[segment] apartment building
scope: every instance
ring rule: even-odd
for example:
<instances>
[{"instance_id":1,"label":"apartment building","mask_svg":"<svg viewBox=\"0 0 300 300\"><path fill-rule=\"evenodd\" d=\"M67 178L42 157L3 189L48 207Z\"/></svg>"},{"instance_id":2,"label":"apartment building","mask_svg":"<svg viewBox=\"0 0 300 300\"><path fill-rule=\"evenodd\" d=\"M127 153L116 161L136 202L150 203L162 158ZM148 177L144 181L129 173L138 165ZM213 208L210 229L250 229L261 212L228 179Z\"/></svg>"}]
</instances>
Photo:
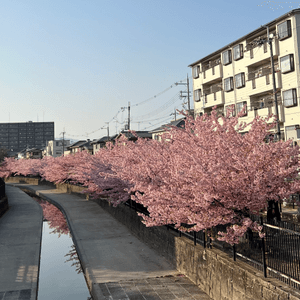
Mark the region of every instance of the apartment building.
<instances>
[{"instance_id":1,"label":"apartment building","mask_svg":"<svg viewBox=\"0 0 300 300\"><path fill-rule=\"evenodd\" d=\"M300 105L299 101L300 91L300 71L299 67L300 57L300 9L295 9L218 50L191 64L193 80L194 112L195 116L210 112L215 105L218 112L225 115L230 111L234 114L238 114L245 107L244 115L240 117L240 121L249 122L256 116L266 117L270 114L276 114L275 107L274 86L277 95L281 138L291 139L295 142L300 141ZM275 86L273 82L273 70L271 62L271 43L274 65Z\"/></svg>"},{"instance_id":2,"label":"apartment building","mask_svg":"<svg viewBox=\"0 0 300 300\"><path fill-rule=\"evenodd\" d=\"M54 122L30 122L16 123L0 123L0 148L7 149L9 154L13 155L22 150L28 148L39 148L45 147L47 141L54 139Z\"/></svg>"}]
</instances>

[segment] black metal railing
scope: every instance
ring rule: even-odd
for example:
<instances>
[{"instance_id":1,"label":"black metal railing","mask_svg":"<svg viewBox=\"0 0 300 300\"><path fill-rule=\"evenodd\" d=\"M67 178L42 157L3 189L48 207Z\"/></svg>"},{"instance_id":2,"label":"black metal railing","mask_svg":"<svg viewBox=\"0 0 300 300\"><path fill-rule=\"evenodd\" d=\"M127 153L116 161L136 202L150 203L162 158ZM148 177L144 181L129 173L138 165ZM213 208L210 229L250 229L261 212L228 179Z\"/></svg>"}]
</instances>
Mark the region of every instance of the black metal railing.
<instances>
[{"instance_id":1,"label":"black metal railing","mask_svg":"<svg viewBox=\"0 0 300 300\"><path fill-rule=\"evenodd\" d=\"M266 236L262 239L258 233L248 230L244 236L240 239L240 243L234 246L229 245L228 243L212 239L219 231L224 231L224 226L218 226L209 230L196 232L192 231L181 231L176 229L174 225L166 225L167 229L175 232L180 236L184 236L193 241L195 245L199 244L206 248L217 248L231 255L234 260L239 259L263 272L265 277L270 276L274 277L300 290L300 226L286 221L271 221L259 216L251 216L251 219L263 225L263 232ZM149 215L147 209L132 200L127 200L126 205L145 215ZM190 226L182 224L182 226L187 228Z\"/></svg>"},{"instance_id":2,"label":"black metal railing","mask_svg":"<svg viewBox=\"0 0 300 300\"><path fill-rule=\"evenodd\" d=\"M3 179L1 177L0 180L0 199L4 198L5 196L5 183Z\"/></svg>"}]
</instances>

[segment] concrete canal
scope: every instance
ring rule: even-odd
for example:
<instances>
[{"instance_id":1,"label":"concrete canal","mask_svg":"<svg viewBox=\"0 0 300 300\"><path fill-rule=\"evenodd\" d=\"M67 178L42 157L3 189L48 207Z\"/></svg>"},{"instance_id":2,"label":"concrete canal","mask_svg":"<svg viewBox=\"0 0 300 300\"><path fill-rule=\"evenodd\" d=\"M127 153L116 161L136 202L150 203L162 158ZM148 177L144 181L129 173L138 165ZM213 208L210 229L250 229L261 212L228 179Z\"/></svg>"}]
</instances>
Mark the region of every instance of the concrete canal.
<instances>
[{"instance_id":1,"label":"concrete canal","mask_svg":"<svg viewBox=\"0 0 300 300\"><path fill-rule=\"evenodd\" d=\"M41 253L39 279L38 296L39 300L57 299L72 300L82 300L91 299L85 280L84 276L68 226L63 214L57 207L48 202L35 197L33 197L42 207L44 220L43 227Z\"/></svg>"}]
</instances>

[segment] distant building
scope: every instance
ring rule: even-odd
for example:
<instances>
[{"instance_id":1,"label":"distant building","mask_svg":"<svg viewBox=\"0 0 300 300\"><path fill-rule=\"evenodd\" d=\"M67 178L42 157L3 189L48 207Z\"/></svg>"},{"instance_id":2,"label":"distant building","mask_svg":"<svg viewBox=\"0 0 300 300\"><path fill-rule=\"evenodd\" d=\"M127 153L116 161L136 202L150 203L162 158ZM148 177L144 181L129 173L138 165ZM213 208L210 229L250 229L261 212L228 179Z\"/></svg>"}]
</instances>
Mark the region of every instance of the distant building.
<instances>
[{"instance_id":1,"label":"distant building","mask_svg":"<svg viewBox=\"0 0 300 300\"><path fill-rule=\"evenodd\" d=\"M84 151L88 151L89 153L93 154L93 145L92 145L90 140L88 139L86 140L81 140L74 143L68 146L67 149L64 154L67 155L73 153Z\"/></svg>"},{"instance_id":2,"label":"distant building","mask_svg":"<svg viewBox=\"0 0 300 300\"><path fill-rule=\"evenodd\" d=\"M152 139L152 134L148 131L134 131L134 133L131 132L127 130L124 130L119 133L119 135L115 138L118 139L122 136L125 136L128 140L132 141L136 141L138 138L151 139Z\"/></svg>"},{"instance_id":3,"label":"distant building","mask_svg":"<svg viewBox=\"0 0 300 300\"><path fill-rule=\"evenodd\" d=\"M105 136L99 139L97 139L91 142L91 144L93 147L93 154L94 154L100 150L100 148L106 147L105 146L107 142L111 142L114 143L114 141L117 136L118 135L115 135L110 137L106 136Z\"/></svg>"},{"instance_id":4,"label":"distant building","mask_svg":"<svg viewBox=\"0 0 300 300\"><path fill-rule=\"evenodd\" d=\"M62 156L65 150L67 150L67 147L70 146L70 140L50 140L52 141L48 141L47 145L45 148L44 152L44 156L51 156L55 157Z\"/></svg>"},{"instance_id":5,"label":"distant building","mask_svg":"<svg viewBox=\"0 0 300 300\"><path fill-rule=\"evenodd\" d=\"M7 149L10 156L14 155L24 149L31 148L36 148L40 149L46 146L46 142L50 140L54 140L54 122L30 122L18 123L0 123L0 148L4 148Z\"/></svg>"},{"instance_id":6,"label":"distant building","mask_svg":"<svg viewBox=\"0 0 300 300\"><path fill-rule=\"evenodd\" d=\"M149 132L151 135L152 133L152 139L154 139L160 141L161 141L161 138L162 134L166 133L169 129L173 127L184 128L185 126L185 118L179 118L181 119L171 121L170 123L166 124L163 125L158 128L155 129Z\"/></svg>"}]
</instances>

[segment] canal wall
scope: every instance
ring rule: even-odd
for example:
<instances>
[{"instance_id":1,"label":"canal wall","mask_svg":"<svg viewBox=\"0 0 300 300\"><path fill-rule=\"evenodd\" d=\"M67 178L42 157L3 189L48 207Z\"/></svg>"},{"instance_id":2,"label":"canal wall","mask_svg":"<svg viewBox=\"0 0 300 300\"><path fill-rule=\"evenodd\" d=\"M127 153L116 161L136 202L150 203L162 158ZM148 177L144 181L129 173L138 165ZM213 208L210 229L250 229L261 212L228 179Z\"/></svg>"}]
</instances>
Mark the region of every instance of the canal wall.
<instances>
[{"instance_id":1,"label":"canal wall","mask_svg":"<svg viewBox=\"0 0 300 300\"><path fill-rule=\"evenodd\" d=\"M264 278L262 272L241 261L233 261L233 258L227 254L217 249L212 249L204 248L200 245L196 245L190 240L184 237L179 237L175 232L167 230L167 227L147 227L142 223L140 218L135 211L124 205L120 205L116 207L111 206L107 201L99 199L89 199L99 204L106 211L123 224L127 226L139 239L153 248L176 266L177 270L184 274L210 296L213 300L293 300L300 299L300 293L284 283L274 278ZM55 185L47 183L63 192L70 193L79 193L82 197L86 197L81 193L84 187L75 187L68 184L63 184ZM6 182L21 182L17 180L22 180L27 184L27 178L8 178ZM47 182L36 179L35 183L29 182L31 184L44 184Z\"/></svg>"}]
</instances>

